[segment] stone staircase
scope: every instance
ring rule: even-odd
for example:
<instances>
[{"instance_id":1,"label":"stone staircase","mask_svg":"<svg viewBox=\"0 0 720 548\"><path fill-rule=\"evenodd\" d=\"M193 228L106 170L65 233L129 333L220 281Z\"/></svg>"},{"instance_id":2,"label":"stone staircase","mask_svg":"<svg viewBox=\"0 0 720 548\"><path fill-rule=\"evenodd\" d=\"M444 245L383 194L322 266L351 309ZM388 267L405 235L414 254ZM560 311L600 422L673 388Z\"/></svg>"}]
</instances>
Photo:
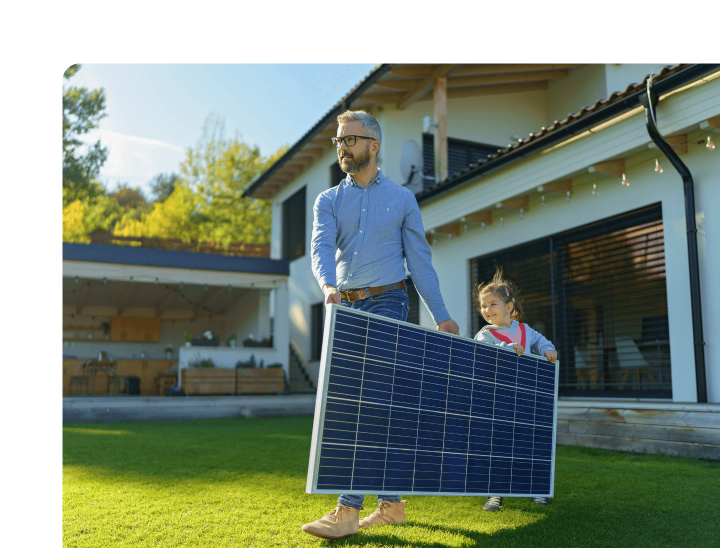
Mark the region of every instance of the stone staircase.
<instances>
[{"instance_id":1,"label":"stone staircase","mask_svg":"<svg viewBox=\"0 0 720 548\"><path fill-rule=\"evenodd\" d=\"M300 358L295 351L291 344L290 346L289 357L289 392L292 394L315 394L317 389L313 382L307 373Z\"/></svg>"}]
</instances>

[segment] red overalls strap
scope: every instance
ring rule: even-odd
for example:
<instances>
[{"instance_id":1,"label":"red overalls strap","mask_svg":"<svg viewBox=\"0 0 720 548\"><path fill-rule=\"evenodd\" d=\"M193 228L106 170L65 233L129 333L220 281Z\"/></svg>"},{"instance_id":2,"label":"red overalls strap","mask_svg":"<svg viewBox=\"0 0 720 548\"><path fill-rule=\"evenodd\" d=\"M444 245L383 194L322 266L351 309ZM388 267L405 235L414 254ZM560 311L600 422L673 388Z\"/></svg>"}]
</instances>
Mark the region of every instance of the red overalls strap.
<instances>
[{"instance_id":1,"label":"red overalls strap","mask_svg":"<svg viewBox=\"0 0 720 548\"><path fill-rule=\"evenodd\" d=\"M507 344L512 345L513 341L508 337L499 333L494 329L488 329L498 340ZM526 338L525 323L519 323L519 327L521 335L521 344L525 350L527 348L526 343Z\"/></svg>"}]
</instances>

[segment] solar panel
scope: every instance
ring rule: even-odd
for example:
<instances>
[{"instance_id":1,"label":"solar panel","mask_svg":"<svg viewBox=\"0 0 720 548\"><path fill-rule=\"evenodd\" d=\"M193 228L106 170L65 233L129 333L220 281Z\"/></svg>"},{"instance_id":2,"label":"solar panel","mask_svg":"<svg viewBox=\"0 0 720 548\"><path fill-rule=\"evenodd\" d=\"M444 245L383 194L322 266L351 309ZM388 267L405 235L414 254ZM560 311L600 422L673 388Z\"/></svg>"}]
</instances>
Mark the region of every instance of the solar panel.
<instances>
[{"instance_id":1,"label":"solar panel","mask_svg":"<svg viewBox=\"0 0 720 548\"><path fill-rule=\"evenodd\" d=\"M554 367L546 358L527 354L518 357L513 350L334 305L327 310L306 491L312 493L398 494L472 496L553 496L558 361Z\"/></svg>"}]
</instances>

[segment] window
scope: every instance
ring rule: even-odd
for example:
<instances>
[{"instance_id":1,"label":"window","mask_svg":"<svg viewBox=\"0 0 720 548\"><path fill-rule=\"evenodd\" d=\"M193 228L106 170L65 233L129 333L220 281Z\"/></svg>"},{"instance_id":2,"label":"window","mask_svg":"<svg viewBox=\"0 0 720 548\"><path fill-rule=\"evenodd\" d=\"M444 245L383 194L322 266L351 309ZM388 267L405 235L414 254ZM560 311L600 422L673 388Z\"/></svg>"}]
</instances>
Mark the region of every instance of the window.
<instances>
[{"instance_id":1,"label":"window","mask_svg":"<svg viewBox=\"0 0 720 548\"><path fill-rule=\"evenodd\" d=\"M330 188L337 186L342 180L344 180L347 175L340 167L339 163L336 160L330 167Z\"/></svg>"},{"instance_id":2,"label":"window","mask_svg":"<svg viewBox=\"0 0 720 548\"><path fill-rule=\"evenodd\" d=\"M561 365L559 391L563 396L636 397L671 398L670 352L667 310L663 225L660 206L656 205L496 253L492 255L471 260L471 278L473 335L485 324L475 305L477 283L491 280L495 264L502 267L506 276L520 288L524 302L525 322L551 340L557 348Z\"/></svg>"},{"instance_id":3,"label":"window","mask_svg":"<svg viewBox=\"0 0 720 548\"><path fill-rule=\"evenodd\" d=\"M283 246L282 253L283 259L292 260L301 257L305 255L305 234L306 230L305 221L306 188L304 187L282 203L282 228Z\"/></svg>"},{"instance_id":4,"label":"window","mask_svg":"<svg viewBox=\"0 0 720 548\"><path fill-rule=\"evenodd\" d=\"M311 361L316 361L321 359L322 346L323 342L324 322L325 307L323 302L322 302L311 305Z\"/></svg>"},{"instance_id":5,"label":"window","mask_svg":"<svg viewBox=\"0 0 720 548\"><path fill-rule=\"evenodd\" d=\"M496 154L500 147L476 142L452 138L448 138L448 177L459 173L469 168L469 164L477 164L479 159L484 159L490 154ZM434 134L423 134L423 174L432 179L425 179L425 185L433 186L435 183L434 178L435 174L434 159Z\"/></svg>"},{"instance_id":6,"label":"window","mask_svg":"<svg viewBox=\"0 0 720 548\"><path fill-rule=\"evenodd\" d=\"M409 299L409 311L407 321L408 323L412 323L418 325L420 324L420 314L419 307L421 302L417 291L411 278L409 276L405 281L407 291Z\"/></svg>"}]
</instances>

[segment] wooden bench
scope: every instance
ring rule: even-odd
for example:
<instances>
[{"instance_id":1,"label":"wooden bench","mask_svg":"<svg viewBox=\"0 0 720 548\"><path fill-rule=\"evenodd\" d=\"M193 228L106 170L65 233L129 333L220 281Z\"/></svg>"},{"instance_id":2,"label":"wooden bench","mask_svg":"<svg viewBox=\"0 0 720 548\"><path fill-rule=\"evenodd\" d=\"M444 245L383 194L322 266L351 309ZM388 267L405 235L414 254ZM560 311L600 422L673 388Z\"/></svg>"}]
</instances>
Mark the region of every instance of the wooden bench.
<instances>
[{"instance_id":1,"label":"wooden bench","mask_svg":"<svg viewBox=\"0 0 720 548\"><path fill-rule=\"evenodd\" d=\"M207 395L240 394L285 394L285 374L282 368L260 369L233 369L211 368L193 368L181 370L181 386L186 394Z\"/></svg>"}]
</instances>

